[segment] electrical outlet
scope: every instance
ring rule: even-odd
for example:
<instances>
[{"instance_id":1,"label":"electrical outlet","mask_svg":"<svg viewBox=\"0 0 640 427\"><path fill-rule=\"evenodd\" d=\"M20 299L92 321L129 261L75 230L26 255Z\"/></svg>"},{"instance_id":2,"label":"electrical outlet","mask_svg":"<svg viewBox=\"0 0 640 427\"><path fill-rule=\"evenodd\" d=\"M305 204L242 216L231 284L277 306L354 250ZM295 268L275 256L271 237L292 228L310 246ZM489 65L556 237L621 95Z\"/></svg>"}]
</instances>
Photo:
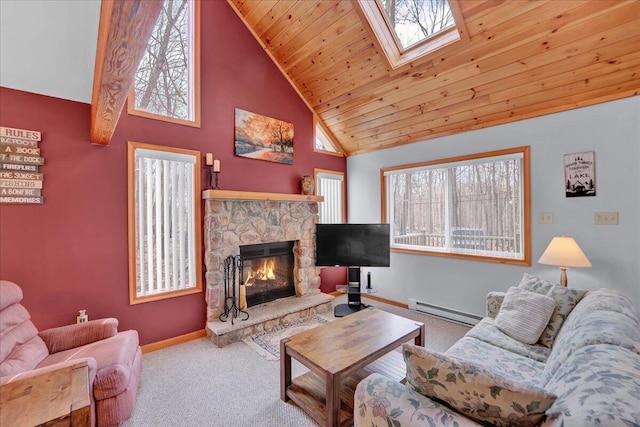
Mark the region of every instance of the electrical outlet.
<instances>
[{"instance_id":1,"label":"electrical outlet","mask_svg":"<svg viewBox=\"0 0 640 427\"><path fill-rule=\"evenodd\" d=\"M551 212L540 212L539 215L539 224L553 224L553 213Z\"/></svg>"},{"instance_id":2,"label":"electrical outlet","mask_svg":"<svg viewBox=\"0 0 640 427\"><path fill-rule=\"evenodd\" d=\"M594 225L619 225L618 212L594 212Z\"/></svg>"}]
</instances>

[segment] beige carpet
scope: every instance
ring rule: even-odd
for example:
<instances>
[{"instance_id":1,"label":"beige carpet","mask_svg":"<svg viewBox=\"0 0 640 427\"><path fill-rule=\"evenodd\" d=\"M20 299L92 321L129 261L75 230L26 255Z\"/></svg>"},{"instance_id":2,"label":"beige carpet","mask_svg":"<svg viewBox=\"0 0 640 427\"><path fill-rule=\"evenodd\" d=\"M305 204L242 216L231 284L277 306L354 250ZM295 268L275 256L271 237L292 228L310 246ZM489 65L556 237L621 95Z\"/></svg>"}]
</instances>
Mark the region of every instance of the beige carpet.
<instances>
[{"instance_id":1,"label":"beige carpet","mask_svg":"<svg viewBox=\"0 0 640 427\"><path fill-rule=\"evenodd\" d=\"M316 423L294 404L280 400L279 382L280 364L260 356L242 341L219 349L207 337L179 345L143 355L143 370L134 413L121 427L298 427L317 427ZM381 309L426 323L426 346L438 351L444 351L466 333L469 328L396 307L365 299L363 300ZM292 366L292 374L295 378L308 370L294 360ZM335 304L346 302L346 295L336 298Z\"/></svg>"}]
</instances>

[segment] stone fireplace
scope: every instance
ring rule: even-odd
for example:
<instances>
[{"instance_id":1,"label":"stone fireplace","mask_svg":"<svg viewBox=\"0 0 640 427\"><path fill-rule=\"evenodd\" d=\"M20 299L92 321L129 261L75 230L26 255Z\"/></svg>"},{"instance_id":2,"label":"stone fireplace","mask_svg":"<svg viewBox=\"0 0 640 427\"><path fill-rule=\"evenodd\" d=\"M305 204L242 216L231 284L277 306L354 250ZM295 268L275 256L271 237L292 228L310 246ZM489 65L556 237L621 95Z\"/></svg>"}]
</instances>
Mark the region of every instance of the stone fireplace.
<instances>
[{"instance_id":1,"label":"stone fireplace","mask_svg":"<svg viewBox=\"0 0 640 427\"><path fill-rule=\"evenodd\" d=\"M318 202L322 201L322 197L282 194L241 192L217 190L204 190L203 195L205 202L204 229L206 281L207 333L217 345L223 346L265 329L317 313L330 311L332 296L320 292L319 268L315 267L315 225L318 219ZM224 261L228 256L243 255L243 260L249 258L250 262L243 262L245 283L249 283L248 271L255 265L258 271L264 261L269 262L273 260L268 251L280 252L285 245L290 248L290 255L276 254L291 259L291 273L292 283L286 283L289 272L278 271L279 279L251 278L252 284L244 287L243 298L254 296L248 294L263 293L256 298L265 300L247 303L248 321L242 321L240 317L232 321L220 322L219 315L224 312ZM265 254L264 244L274 244ZM289 290L279 290L286 287L291 284Z\"/></svg>"}]
</instances>

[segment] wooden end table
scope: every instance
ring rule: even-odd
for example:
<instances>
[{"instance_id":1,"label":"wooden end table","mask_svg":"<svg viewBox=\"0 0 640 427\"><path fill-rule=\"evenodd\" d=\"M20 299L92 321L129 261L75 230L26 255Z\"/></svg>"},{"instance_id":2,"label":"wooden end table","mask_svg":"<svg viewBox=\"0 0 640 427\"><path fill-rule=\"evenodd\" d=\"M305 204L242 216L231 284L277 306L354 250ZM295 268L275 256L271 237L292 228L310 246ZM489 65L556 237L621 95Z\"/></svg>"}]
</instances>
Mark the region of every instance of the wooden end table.
<instances>
[{"instance_id":1,"label":"wooden end table","mask_svg":"<svg viewBox=\"0 0 640 427\"><path fill-rule=\"evenodd\" d=\"M399 380L404 378L406 369L401 353L392 351L403 343L413 339L416 345L424 345L425 329L424 324L376 309L366 309L282 340L280 344L281 392L281 399L286 402L290 399L320 424L332 427L353 425L354 396L355 388L361 380L373 372L383 373ZM291 374L291 362L292 358L309 368L310 372L292 379Z\"/></svg>"},{"instance_id":2,"label":"wooden end table","mask_svg":"<svg viewBox=\"0 0 640 427\"><path fill-rule=\"evenodd\" d=\"M38 426L57 427L61 426L82 427L89 427L91 423L91 414L89 388L88 365L86 361L81 361L71 366L18 380L2 385L0 392L0 425L20 427Z\"/></svg>"}]
</instances>

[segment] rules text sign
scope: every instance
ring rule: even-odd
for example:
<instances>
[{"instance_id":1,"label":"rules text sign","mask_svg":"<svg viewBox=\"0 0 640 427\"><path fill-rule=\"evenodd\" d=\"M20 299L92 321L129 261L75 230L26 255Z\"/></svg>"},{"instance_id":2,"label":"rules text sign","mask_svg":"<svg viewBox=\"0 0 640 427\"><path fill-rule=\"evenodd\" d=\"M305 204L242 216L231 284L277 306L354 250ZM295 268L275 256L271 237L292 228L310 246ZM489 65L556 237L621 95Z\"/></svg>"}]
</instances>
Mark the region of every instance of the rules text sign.
<instances>
[{"instance_id":1,"label":"rules text sign","mask_svg":"<svg viewBox=\"0 0 640 427\"><path fill-rule=\"evenodd\" d=\"M42 137L41 132L37 131L5 127L0 127L0 204L40 204L45 203L41 193L43 186L44 174L39 172L39 166L44 164L45 160L38 145Z\"/></svg>"}]
</instances>

